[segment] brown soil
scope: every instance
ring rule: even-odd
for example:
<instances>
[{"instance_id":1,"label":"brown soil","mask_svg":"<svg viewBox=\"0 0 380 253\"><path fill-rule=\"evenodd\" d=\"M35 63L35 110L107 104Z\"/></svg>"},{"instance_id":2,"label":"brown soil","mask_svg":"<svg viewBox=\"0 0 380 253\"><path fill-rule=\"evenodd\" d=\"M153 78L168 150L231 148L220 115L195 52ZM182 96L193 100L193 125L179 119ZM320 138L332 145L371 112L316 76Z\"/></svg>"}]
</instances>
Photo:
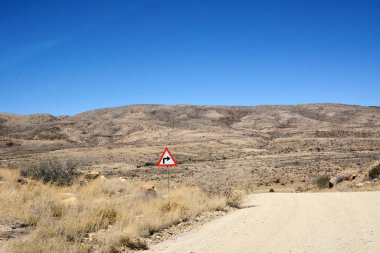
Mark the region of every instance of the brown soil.
<instances>
[{"instance_id":1,"label":"brown soil","mask_svg":"<svg viewBox=\"0 0 380 253\"><path fill-rule=\"evenodd\" d=\"M0 166L19 168L35 159L47 156L56 156L64 159L73 158L82 162L83 171L95 170L107 175L117 175L146 180L166 180L165 170L145 165L149 163L156 163L164 147L168 146L180 164L177 168L171 169L171 180L193 184L203 184L210 180L223 182L229 180L244 186L255 187L259 189L280 188L305 184L318 175L325 174L333 176L346 173L359 174L363 178L370 167L380 162L380 107L369 107L335 104L306 104L290 106L257 106L253 107L140 105L95 110L72 116L55 116L43 114L27 115L0 114Z\"/></svg>"}]
</instances>

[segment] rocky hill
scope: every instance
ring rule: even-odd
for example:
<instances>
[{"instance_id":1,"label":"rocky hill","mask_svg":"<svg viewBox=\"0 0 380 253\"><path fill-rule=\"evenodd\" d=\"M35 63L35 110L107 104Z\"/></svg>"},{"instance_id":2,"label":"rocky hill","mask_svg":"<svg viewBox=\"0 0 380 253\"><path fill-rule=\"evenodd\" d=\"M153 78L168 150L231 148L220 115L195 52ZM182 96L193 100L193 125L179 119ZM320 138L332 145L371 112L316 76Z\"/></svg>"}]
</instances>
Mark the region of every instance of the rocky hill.
<instances>
[{"instance_id":1,"label":"rocky hill","mask_svg":"<svg viewBox=\"0 0 380 253\"><path fill-rule=\"evenodd\" d=\"M95 110L72 116L55 116L44 114L28 115L0 114L0 165L11 166L46 154L67 157L74 157L86 161L87 166L97 166L110 173L110 167L117 171L129 171L156 159L163 146L169 146L175 151L181 163L196 167L203 166L213 168L220 167L227 168L240 164L245 168L259 167L263 169L289 168L288 171L305 169L309 171L317 168L332 169L341 169L345 166L355 169L375 163L379 159L380 143L380 107L368 107L338 104L306 104L302 105L238 107L221 106L157 105L135 105Z\"/></svg>"},{"instance_id":2,"label":"rocky hill","mask_svg":"<svg viewBox=\"0 0 380 253\"><path fill-rule=\"evenodd\" d=\"M185 130L192 135L201 132L216 135L223 135L230 132L245 134L249 137L261 137L274 138L294 136L313 137L379 137L380 117L380 107L367 107L333 104L308 104L306 105L284 106L259 106L253 107L193 106L179 105L175 106L153 105L138 105L89 111L73 116L54 116L46 114L25 115L0 114L0 135L3 143L7 140L21 144L26 144L30 141L41 141L64 142L72 144L99 145L117 143L127 143L142 142L146 144L167 140L166 134L179 135Z\"/></svg>"}]
</instances>

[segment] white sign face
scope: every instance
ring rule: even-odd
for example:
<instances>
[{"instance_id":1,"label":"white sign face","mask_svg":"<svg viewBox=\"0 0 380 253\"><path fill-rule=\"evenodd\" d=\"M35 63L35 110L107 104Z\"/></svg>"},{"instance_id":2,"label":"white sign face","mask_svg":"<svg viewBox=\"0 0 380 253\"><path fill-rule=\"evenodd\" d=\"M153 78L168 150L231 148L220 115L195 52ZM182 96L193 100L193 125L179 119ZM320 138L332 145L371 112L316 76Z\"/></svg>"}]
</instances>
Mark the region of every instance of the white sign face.
<instances>
[{"instance_id":1,"label":"white sign face","mask_svg":"<svg viewBox=\"0 0 380 253\"><path fill-rule=\"evenodd\" d=\"M177 164L177 163L174 158L170 152L166 147L158 163L157 162L157 166L176 166Z\"/></svg>"}]
</instances>

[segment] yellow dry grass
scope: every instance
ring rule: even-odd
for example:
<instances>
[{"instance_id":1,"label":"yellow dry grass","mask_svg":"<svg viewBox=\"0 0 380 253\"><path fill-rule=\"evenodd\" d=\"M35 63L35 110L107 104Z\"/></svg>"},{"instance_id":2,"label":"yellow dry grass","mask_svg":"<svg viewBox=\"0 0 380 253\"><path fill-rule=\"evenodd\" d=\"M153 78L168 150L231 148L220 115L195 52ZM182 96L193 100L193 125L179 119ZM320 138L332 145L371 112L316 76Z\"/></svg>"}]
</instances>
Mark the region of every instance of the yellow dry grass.
<instances>
[{"instance_id":1,"label":"yellow dry grass","mask_svg":"<svg viewBox=\"0 0 380 253\"><path fill-rule=\"evenodd\" d=\"M165 185L156 186L158 198L148 198L140 186L145 184L119 178L99 178L83 186L76 184L66 187L60 187L33 181L23 184L17 182L19 175L17 171L5 170L0 170L0 217L8 219L19 219L29 224L32 229L30 236L21 240L14 240L7 243L4 247L10 252L18 253L25 252L117 252L117 248L144 248L145 244L141 239L157 231L185 220L191 220L203 212L223 209L227 202L227 198L222 196L211 196L197 188L178 185L174 185L168 197L166 193Z\"/></svg>"}]
</instances>

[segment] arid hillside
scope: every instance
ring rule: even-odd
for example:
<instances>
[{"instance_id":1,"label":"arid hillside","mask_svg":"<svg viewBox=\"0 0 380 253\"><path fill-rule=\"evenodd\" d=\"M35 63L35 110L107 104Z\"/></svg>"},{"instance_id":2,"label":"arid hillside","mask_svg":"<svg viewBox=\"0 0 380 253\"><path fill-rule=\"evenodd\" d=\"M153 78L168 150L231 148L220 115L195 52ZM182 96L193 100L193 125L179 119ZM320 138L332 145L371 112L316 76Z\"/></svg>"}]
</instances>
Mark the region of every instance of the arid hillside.
<instances>
[{"instance_id":1,"label":"arid hillside","mask_svg":"<svg viewBox=\"0 0 380 253\"><path fill-rule=\"evenodd\" d=\"M179 181L185 180L191 182L210 178L214 180L237 180L241 179L247 183L267 184L277 177L285 184L305 181L318 174L334 175L345 172L356 173L369 168L380 161L380 107L367 107L337 104L306 104L289 106L263 106L247 107L167 105L135 105L90 111L72 116L55 116L44 114L28 115L0 114L0 167L19 167L30 161L47 155L81 160L84 170L98 170L105 174L119 174L146 179L160 179L165 176L160 169L154 168L150 164L156 162L164 147L168 146L177 160L181 163L177 169L173 169L172 177Z\"/></svg>"}]
</instances>

